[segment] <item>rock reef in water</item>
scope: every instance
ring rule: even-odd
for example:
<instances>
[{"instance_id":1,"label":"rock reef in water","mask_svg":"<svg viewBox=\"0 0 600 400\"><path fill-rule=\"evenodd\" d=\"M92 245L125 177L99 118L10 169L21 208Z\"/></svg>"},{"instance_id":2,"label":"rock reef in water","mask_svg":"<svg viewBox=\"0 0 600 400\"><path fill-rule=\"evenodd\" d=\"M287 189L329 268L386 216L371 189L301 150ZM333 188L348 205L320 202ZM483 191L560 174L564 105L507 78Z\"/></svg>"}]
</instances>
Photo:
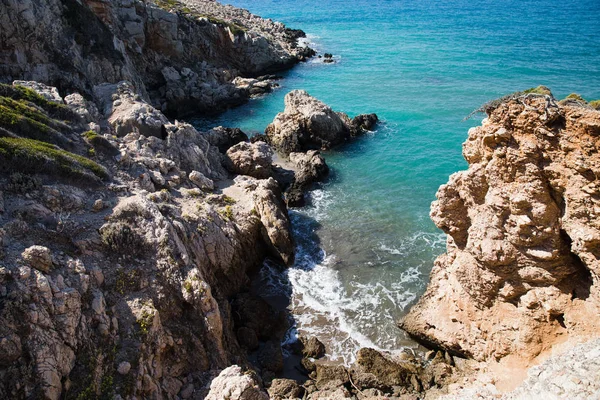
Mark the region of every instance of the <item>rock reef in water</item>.
<instances>
[{"instance_id":1,"label":"rock reef in water","mask_svg":"<svg viewBox=\"0 0 600 400\"><path fill-rule=\"evenodd\" d=\"M336 112L319 100L309 95L306 91L296 90L287 94L285 98L285 110L277 115L273 121L267 128L265 132L269 142L275 149L287 155L292 152L304 151L312 149L329 149L363 133L368 130L372 129L378 120L376 114L360 115L351 120L345 113Z\"/></svg>"},{"instance_id":2,"label":"rock reef in water","mask_svg":"<svg viewBox=\"0 0 600 400\"><path fill-rule=\"evenodd\" d=\"M509 356L527 363L550 350L554 344L569 340L574 342L596 336L600 325L600 217L600 187L597 180L600 175L600 112L580 104L558 104L551 95L521 94L493 106L480 127L471 129L462 153L469 164L469 169L452 175L448 183L440 187L431 209L431 216L436 225L448 234L447 252L436 260L426 292L400 323L401 327L418 340L458 355L481 360L498 360Z\"/></svg>"}]
</instances>

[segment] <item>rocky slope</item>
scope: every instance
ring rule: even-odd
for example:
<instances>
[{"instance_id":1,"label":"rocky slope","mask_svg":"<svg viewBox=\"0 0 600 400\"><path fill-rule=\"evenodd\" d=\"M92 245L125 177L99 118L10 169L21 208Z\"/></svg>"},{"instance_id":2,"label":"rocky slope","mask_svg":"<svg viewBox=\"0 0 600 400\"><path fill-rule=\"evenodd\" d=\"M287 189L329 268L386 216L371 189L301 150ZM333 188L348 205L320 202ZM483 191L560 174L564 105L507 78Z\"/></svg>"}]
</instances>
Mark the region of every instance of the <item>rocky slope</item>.
<instances>
[{"instance_id":1,"label":"rocky slope","mask_svg":"<svg viewBox=\"0 0 600 400\"><path fill-rule=\"evenodd\" d=\"M277 178L286 176L305 185L323 177L324 160L314 151L293 153L289 161L298 167L294 172L272 164L273 149L264 142L247 143L239 130L219 128L201 133L188 124L169 121L161 112L142 100L131 83L96 85L93 103L76 92L62 98L56 88L32 81L19 81L12 85L0 85L0 226L0 397L11 398L222 398L222 391L246 393L241 398L265 398L263 383L269 383L284 368L280 342L287 328L286 316L275 313L269 305L249 291L249 277L268 256L284 265L293 263L294 249L286 207ZM223 368L238 364L222 372L219 379L212 380Z\"/></svg>"},{"instance_id":2,"label":"rocky slope","mask_svg":"<svg viewBox=\"0 0 600 400\"><path fill-rule=\"evenodd\" d=\"M123 80L132 82L136 93L159 109L174 116L200 112L215 112L244 101L251 95L270 90L271 84L263 79L241 79L255 77L288 68L314 53L310 49L297 46L297 40L304 33L288 29L284 25L252 15L246 11L204 0L159 0L153 1L131 0L62 0L24 1L8 0L0 4L0 79L8 84L15 79L39 81L58 87L61 92L78 92L90 99L93 95L93 86L105 83L117 83Z\"/></svg>"},{"instance_id":3,"label":"rocky slope","mask_svg":"<svg viewBox=\"0 0 600 400\"><path fill-rule=\"evenodd\" d=\"M431 208L431 216L436 225L448 234L447 252L436 260L426 292L399 325L413 336L426 344L445 349L453 354L485 361L505 359L513 365L527 366L538 357L544 357L555 343L572 342L596 336L600 325L600 263L599 187L600 165L600 112L576 101L557 102L550 94L520 94L492 104L486 109L488 116L479 127L471 129L462 150L470 168L451 176L449 182L441 187Z\"/></svg>"}]
</instances>

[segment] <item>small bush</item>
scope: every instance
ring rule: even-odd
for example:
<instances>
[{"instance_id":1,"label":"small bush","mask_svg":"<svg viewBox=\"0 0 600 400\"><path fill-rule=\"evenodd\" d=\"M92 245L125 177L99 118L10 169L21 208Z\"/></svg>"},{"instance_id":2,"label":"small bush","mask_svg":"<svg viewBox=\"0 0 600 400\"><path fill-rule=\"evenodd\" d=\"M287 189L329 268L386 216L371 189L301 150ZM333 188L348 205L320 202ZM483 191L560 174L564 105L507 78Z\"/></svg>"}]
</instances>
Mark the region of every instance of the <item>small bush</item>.
<instances>
[{"instance_id":1,"label":"small bush","mask_svg":"<svg viewBox=\"0 0 600 400\"><path fill-rule=\"evenodd\" d=\"M61 149L54 145L36 140L23 138L6 138L0 138L0 167L6 169L12 169L20 172L33 173L42 173L67 177L72 178L96 178L107 179L109 174L103 167L89 159L79 155Z\"/></svg>"},{"instance_id":2,"label":"small bush","mask_svg":"<svg viewBox=\"0 0 600 400\"><path fill-rule=\"evenodd\" d=\"M572 93L567 96L566 96L565 100L573 100L585 103L587 103L585 99L583 99L583 97L576 93Z\"/></svg>"},{"instance_id":3,"label":"small bush","mask_svg":"<svg viewBox=\"0 0 600 400\"><path fill-rule=\"evenodd\" d=\"M134 256L143 254L147 246L144 238L140 235L130 226L121 222L117 222L104 225L100 230L101 238L104 245L110 250L118 254L123 255Z\"/></svg>"},{"instance_id":4,"label":"small bush","mask_svg":"<svg viewBox=\"0 0 600 400\"><path fill-rule=\"evenodd\" d=\"M595 101L590 101L589 104L591 107L597 110L600 110L600 100L593 100Z\"/></svg>"},{"instance_id":5,"label":"small bush","mask_svg":"<svg viewBox=\"0 0 600 400\"><path fill-rule=\"evenodd\" d=\"M224 209L218 210L218 212L226 221L230 221L233 220L233 214L232 207L228 205Z\"/></svg>"},{"instance_id":6,"label":"small bush","mask_svg":"<svg viewBox=\"0 0 600 400\"><path fill-rule=\"evenodd\" d=\"M6 190L18 193L31 193L32 191L40 189L42 185L41 180L38 178L30 175L19 173L10 174L9 181L6 186Z\"/></svg>"}]
</instances>

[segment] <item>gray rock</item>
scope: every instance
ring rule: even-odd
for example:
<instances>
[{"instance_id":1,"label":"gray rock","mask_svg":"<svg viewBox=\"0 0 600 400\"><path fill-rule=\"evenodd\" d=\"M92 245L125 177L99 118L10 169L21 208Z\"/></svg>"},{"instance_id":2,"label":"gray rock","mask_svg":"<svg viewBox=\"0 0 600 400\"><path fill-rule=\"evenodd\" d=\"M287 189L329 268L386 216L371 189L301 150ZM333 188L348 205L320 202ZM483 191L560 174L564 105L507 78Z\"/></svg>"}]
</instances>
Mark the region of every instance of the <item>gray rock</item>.
<instances>
[{"instance_id":1,"label":"gray rock","mask_svg":"<svg viewBox=\"0 0 600 400\"><path fill-rule=\"evenodd\" d=\"M257 381L252 375L243 373L242 369L238 366L234 365L223 370L210 384L210 390L205 400L221 400L225 399L234 400L269 400L268 394L261 389Z\"/></svg>"},{"instance_id":2,"label":"gray rock","mask_svg":"<svg viewBox=\"0 0 600 400\"><path fill-rule=\"evenodd\" d=\"M213 190L214 188L214 182L199 172L194 170L189 175L189 180L201 189L204 190Z\"/></svg>"},{"instance_id":3,"label":"gray rock","mask_svg":"<svg viewBox=\"0 0 600 400\"><path fill-rule=\"evenodd\" d=\"M272 157L273 155L271 148L266 143L262 142L249 143L247 142L240 142L230 148L227 152L227 156L229 161L228 165L231 172L238 174L251 176L260 179L267 179L271 174Z\"/></svg>"},{"instance_id":4,"label":"gray rock","mask_svg":"<svg viewBox=\"0 0 600 400\"><path fill-rule=\"evenodd\" d=\"M119 363L117 370L119 374L123 375L127 375L131 369L131 365L129 362L125 361Z\"/></svg>"},{"instance_id":5,"label":"gray rock","mask_svg":"<svg viewBox=\"0 0 600 400\"><path fill-rule=\"evenodd\" d=\"M268 125L265 132L272 146L285 154L313 149L327 149L343 142L352 137L364 132L366 126L370 126L369 121L376 120L376 116L356 118L354 123L346 114L334 112L331 108L302 90L296 90L287 94L285 98L285 110L277 115L272 123Z\"/></svg>"},{"instance_id":6,"label":"gray rock","mask_svg":"<svg viewBox=\"0 0 600 400\"><path fill-rule=\"evenodd\" d=\"M22 258L26 262L32 267L40 271L45 272L50 272L52 265L52 256L50 251L47 247L35 245L28 248L21 254Z\"/></svg>"}]
</instances>

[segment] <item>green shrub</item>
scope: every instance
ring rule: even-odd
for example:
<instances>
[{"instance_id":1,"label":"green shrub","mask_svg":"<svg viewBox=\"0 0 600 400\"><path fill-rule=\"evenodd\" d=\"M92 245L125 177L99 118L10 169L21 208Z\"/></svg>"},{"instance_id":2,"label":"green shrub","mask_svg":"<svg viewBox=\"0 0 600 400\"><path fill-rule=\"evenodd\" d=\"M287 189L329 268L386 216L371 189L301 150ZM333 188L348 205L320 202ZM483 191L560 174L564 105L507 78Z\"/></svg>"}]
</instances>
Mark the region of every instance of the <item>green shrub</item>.
<instances>
[{"instance_id":1,"label":"green shrub","mask_svg":"<svg viewBox=\"0 0 600 400\"><path fill-rule=\"evenodd\" d=\"M121 222L117 222L104 225L100 230L100 233L103 244L108 247L108 249L118 254L132 256L140 255L143 254L146 248L146 240L140 235L129 225Z\"/></svg>"},{"instance_id":2,"label":"green shrub","mask_svg":"<svg viewBox=\"0 0 600 400\"><path fill-rule=\"evenodd\" d=\"M566 96L565 100L573 100L585 103L587 103L585 99L583 97L576 93L572 93L567 96Z\"/></svg>"},{"instance_id":3,"label":"green shrub","mask_svg":"<svg viewBox=\"0 0 600 400\"><path fill-rule=\"evenodd\" d=\"M54 145L36 140L23 138L11 138L5 137L0 139L0 164L1 168L12 169L19 172L34 173L41 173L61 176L71 178L95 178L108 179L108 173L103 167L89 159L84 157L61 149Z\"/></svg>"},{"instance_id":4,"label":"green shrub","mask_svg":"<svg viewBox=\"0 0 600 400\"><path fill-rule=\"evenodd\" d=\"M551 90L547 87L543 85L540 85L540 86L528 89L522 92L524 94L532 94L547 95L552 96Z\"/></svg>"},{"instance_id":5,"label":"green shrub","mask_svg":"<svg viewBox=\"0 0 600 400\"><path fill-rule=\"evenodd\" d=\"M589 104L591 107L597 110L600 110L600 100L593 100L595 101L590 101Z\"/></svg>"},{"instance_id":6,"label":"green shrub","mask_svg":"<svg viewBox=\"0 0 600 400\"><path fill-rule=\"evenodd\" d=\"M78 119L77 114L64 104L59 103L47 100L32 89L17 85L14 86L5 84L0 84L0 96L9 98L15 100L24 100L32 103L40 107L49 114L50 117L58 120L75 121Z\"/></svg>"}]
</instances>

